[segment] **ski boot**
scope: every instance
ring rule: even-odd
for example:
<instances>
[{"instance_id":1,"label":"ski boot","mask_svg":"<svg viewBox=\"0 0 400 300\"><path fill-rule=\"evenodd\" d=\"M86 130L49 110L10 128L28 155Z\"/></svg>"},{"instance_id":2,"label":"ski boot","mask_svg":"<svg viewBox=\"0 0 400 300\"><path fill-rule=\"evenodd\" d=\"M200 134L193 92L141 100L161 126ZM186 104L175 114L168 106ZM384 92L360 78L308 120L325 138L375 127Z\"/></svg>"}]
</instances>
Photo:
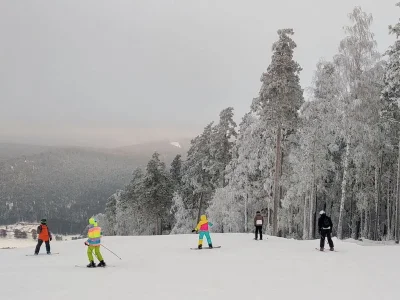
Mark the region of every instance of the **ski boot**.
<instances>
[{"instance_id":1,"label":"ski boot","mask_svg":"<svg viewBox=\"0 0 400 300\"><path fill-rule=\"evenodd\" d=\"M209 248L213 248L212 244L209 244Z\"/></svg>"},{"instance_id":2,"label":"ski boot","mask_svg":"<svg viewBox=\"0 0 400 300\"><path fill-rule=\"evenodd\" d=\"M96 264L92 261L86 266L89 268L95 268L96 266Z\"/></svg>"},{"instance_id":3,"label":"ski boot","mask_svg":"<svg viewBox=\"0 0 400 300\"><path fill-rule=\"evenodd\" d=\"M323 253L324 249L325 248L320 248L320 252L321 250Z\"/></svg>"},{"instance_id":4,"label":"ski boot","mask_svg":"<svg viewBox=\"0 0 400 300\"><path fill-rule=\"evenodd\" d=\"M48 253L47 251L47 255L51 255L51 254L50 250Z\"/></svg>"},{"instance_id":5,"label":"ski boot","mask_svg":"<svg viewBox=\"0 0 400 300\"><path fill-rule=\"evenodd\" d=\"M202 245L200 245L202 244L198 245L198 249L202 249Z\"/></svg>"},{"instance_id":6,"label":"ski boot","mask_svg":"<svg viewBox=\"0 0 400 300\"><path fill-rule=\"evenodd\" d=\"M330 251L334 251L334 247L332 247L331 246Z\"/></svg>"},{"instance_id":7,"label":"ski boot","mask_svg":"<svg viewBox=\"0 0 400 300\"><path fill-rule=\"evenodd\" d=\"M97 266L98 267L106 267L106 264L103 259L102 262L101 260Z\"/></svg>"}]
</instances>

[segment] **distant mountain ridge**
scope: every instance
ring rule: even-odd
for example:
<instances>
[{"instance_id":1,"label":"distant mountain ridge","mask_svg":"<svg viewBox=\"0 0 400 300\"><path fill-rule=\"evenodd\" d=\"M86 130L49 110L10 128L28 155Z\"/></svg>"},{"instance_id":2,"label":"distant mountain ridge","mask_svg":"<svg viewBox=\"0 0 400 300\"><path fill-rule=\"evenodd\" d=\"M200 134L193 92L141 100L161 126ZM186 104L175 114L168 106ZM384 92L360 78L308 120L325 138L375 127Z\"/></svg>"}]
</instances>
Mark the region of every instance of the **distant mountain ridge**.
<instances>
[{"instance_id":1,"label":"distant mountain ridge","mask_svg":"<svg viewBox=\"0 0 400 300\"><path fill-rule=\"evenodd\" d=\"M22 220L37 221L44 217L51 219L54 229L61 233L74 233L81 232L82 226L86 225L87 217L102 211L108 198L118 189L123 189L130 181L134 170L139 167L144 168L154 152L157 151L168 167L177 154L185 155L190 140L178 141L165 141L143 144L111 149L97 148L63 147L51 147L0 143L0 224L12 224Z\"/></svg>"}]
</instances>

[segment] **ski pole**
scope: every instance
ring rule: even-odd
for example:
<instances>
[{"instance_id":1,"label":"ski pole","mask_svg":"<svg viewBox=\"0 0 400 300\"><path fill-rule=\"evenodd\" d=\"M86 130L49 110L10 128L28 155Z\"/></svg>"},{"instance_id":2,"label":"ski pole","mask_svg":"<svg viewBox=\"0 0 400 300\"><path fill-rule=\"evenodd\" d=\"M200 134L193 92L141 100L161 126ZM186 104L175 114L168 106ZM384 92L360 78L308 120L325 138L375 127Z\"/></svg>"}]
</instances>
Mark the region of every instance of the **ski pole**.
<instances>
[{"instance_id":1,"label":"ski pole","mask_svg":"<svg viewBox=\"0 0 400 300\"><path fill-rule=\"evenodd\" d=\"M121 258L116 254L112 251L103 245L102 244L103 247L117 257L121 260L123 259Z\"/></svg>"}]
</instances>

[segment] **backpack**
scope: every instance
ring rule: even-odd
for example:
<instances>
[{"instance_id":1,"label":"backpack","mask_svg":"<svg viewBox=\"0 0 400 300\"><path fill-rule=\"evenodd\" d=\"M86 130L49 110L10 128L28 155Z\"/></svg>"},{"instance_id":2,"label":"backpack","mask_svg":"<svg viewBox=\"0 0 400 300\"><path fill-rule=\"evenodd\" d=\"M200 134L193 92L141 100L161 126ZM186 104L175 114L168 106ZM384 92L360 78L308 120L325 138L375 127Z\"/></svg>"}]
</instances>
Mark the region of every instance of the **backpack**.
<instances>
[{"instance_id":1,"label":"backpack","mask_svg":"<svg viewBox=\"0 0 400 300\"><path fill-rule=\"evenodd\" d=\"M325 217L323 222L324 228L326 228L330 227L331 223L330 225L331 221L330 223L330 218L326 216Z\"/></svg>"}]
</instances>

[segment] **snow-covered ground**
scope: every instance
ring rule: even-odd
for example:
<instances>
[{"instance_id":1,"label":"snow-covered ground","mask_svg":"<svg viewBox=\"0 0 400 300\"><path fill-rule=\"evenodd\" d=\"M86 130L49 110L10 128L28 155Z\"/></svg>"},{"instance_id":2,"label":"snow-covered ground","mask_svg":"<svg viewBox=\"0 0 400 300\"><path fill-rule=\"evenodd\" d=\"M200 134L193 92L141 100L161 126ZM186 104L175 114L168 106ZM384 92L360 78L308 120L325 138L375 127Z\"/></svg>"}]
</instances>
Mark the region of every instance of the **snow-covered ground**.
<instances>
[{"instance_id":1,"label":"snow-covered ground","mask_svg":"<svg viewBox=\"0 0 400 300\"><path fill-rule=\"evenodd\" d=\"M270 237L263 241L254 241L251 234L212 234L214 245L222 245L220 249L198 251L188 249L197 245L197 235L185 235L150 237L103 237L103 244L119 255L124 259L120 260L103 248L102 253L107 263L115 267L91 269L74 267L76 264L87 265L86 250L82 240L58 243L52 243L52 252L59 252L59 255L24 256L32 253L33 249L0 250L0 298L10 300L43 299L72 300L88 299L105 300L118 299L157 300L161 299L176 300L195 300L199 299L216 300L269 300L303 300L334 300L344 299L355 300L385 300L398 299L398 289L396 281L400 273L400 250L399 246L364 247L351 243L334 241L338 252L320 252L315 250L319 241L299 241Z\"/></svg>"}]
</instances>

